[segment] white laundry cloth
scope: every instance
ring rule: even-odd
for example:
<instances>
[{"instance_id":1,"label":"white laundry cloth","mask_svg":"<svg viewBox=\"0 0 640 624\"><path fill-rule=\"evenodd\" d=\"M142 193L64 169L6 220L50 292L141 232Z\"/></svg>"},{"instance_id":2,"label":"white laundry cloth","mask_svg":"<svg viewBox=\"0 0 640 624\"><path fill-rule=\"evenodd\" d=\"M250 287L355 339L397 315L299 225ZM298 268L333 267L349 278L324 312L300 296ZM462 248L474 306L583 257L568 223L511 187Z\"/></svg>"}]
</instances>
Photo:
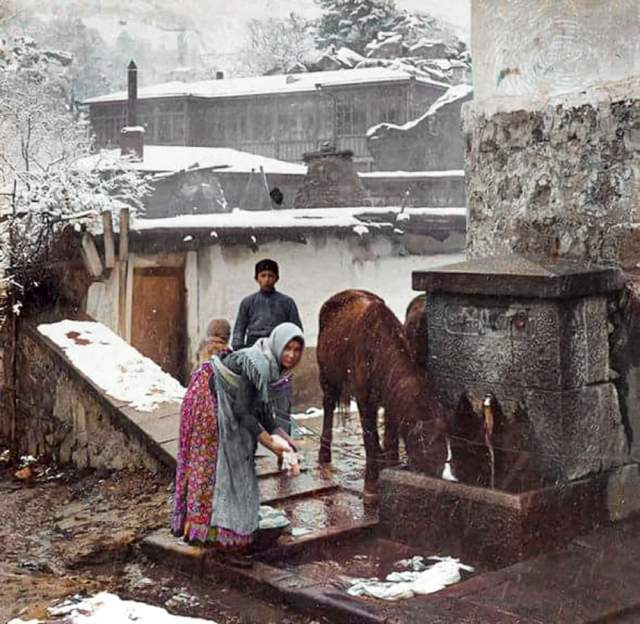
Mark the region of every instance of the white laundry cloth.
<instances>
[{"instance_id":1,"label":"white laundry cloth","mask_svg":"<svg viewBox=\"0 0 640 624\"><path fill-rule=\"evenodd\" d=\"M399 561L396 565L411 569L401 572L391 572L383 582L376 578L366 579L352 579L352 586L346 591L352 596L367 596L383 600L392 601L409 598L418 595L433 593L461 580L460 570L473 571L473 567L463 564L457 559L449 557L429 557L427 561L431 560L436 562L429 565L422 556L417 556Z\"/></svg>"}]
</instances>

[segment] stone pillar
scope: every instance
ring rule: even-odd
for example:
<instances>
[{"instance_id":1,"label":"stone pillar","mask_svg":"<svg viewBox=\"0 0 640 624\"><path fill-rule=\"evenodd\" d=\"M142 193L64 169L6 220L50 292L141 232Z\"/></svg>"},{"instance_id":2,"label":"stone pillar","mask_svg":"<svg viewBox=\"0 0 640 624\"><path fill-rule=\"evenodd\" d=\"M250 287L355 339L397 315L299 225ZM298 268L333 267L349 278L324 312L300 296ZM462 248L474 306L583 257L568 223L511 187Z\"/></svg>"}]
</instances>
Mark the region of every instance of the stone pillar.
<instances>
[{"instance_id":1,"label":"stone pillar","mask_svg":"<svg viewBox=\"0 0 640 624\"><path fill-rule=\"evenodd\" d=\"M349 151L335 151L331 149L327 149L318 152L306 153L303 158L309 167L303 183L297 194L294 204L294 208L348 207L371 206L371 200L358 175L353 162L353 153Z\"/></svg>"},{"instance_id":2,"label":"stone pillar","mask_svg":"<svg viewBox=\"0 0 640 624\"><path fill-rule=\"evenodd\" d=\"M640 7L635 0L614 0L609 2L546 0L474 0L472 7L472 41L474 102L466 107L464 122L468 208L468 251L472 258L507 253L554 255L635 266L640 258L640 167L636 152L640 147Z\"/></svg>"},{"instance_id":3,"label":"stone pillar","mask_svg":"<svg viewBox=\"0 0 640 624\"><path fill-rule=\"evenodd\" d=\"M413 272L414 289L427 292L428 366L447 406L456 412L452 422L454 467L466 472L456 474L464 481L487 486L491 482L488 439L494 446L494 486L500 489L519 490L573 481L629 463L629 445L610 362L607 300L618 295L624 285L620 270L567 261L534 261L514 256L474 260L432 271ZM495 403L490 423L482 416L487 398Z\"/></svg>"}]
</instances>

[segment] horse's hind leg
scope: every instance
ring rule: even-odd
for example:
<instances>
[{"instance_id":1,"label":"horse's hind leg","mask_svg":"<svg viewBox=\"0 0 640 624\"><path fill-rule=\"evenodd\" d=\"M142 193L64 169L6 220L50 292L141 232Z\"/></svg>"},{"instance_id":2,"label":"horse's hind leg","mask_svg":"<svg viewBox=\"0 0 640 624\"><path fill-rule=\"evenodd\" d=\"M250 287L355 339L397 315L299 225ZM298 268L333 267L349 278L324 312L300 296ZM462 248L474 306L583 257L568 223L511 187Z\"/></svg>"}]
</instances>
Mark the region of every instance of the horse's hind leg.
<instances>
[{"instance_id":1,"label":"horse's hind leg","mask_svg":"<svg viewBox=\"0 0 640 624\"><path fill-rule=\"evenodd\" d=\"M321 378L321 384L323 392L323 424L320 442L319 456L318 459L320 463L331 463L332 458L331 455L333 418L335 408L341 393L340 389L333 386L325 380Z\"/></svg>"}]
</instances>

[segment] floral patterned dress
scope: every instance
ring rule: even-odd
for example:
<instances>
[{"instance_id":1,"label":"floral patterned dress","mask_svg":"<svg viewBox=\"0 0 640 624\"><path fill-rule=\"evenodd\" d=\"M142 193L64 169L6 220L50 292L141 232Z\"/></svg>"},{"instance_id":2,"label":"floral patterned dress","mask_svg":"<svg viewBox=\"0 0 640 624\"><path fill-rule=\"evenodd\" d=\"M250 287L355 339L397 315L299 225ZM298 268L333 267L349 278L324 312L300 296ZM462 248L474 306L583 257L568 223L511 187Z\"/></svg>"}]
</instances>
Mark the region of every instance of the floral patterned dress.
<instances>
[{"instance_id":1,"label":"floral patterned dress","mask_svg":"<svg viewBox=\"0 0 640 624\"><path fill-rule=\"evenodd\" d=\"M176 471L174 509L171 525L172 533L190 542L196 541L210 543L221 549L242 549L248 547L253 541L253 534L243 535L225 527L211 526L212 506L214 490L216 483L216 470L219 447L219 440L217 416L218 407L216 398L210 391L209 383L214 371L210 362L205 362L194 372L182 404L180 428L180 444Z\"/></svg>"}]
</instances>

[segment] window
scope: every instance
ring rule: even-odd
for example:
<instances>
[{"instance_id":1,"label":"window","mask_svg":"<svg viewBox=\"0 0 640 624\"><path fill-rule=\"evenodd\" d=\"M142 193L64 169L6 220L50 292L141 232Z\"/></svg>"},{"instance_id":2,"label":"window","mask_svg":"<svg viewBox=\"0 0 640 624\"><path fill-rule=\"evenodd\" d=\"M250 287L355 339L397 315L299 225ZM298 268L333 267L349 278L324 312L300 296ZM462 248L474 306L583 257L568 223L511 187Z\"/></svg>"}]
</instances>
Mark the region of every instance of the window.
<instances>
[{"instance_id":1,"label":"window","mask_svg":"<svg viewBox=\"0 0 640 624\"><path fill-rule=\"evenodd\" d=\"M252 121L251 138L255 141L269 141L273 140L273 112L271 103L258 102L253 104L252 111Z\"/></svg>"},{"instance_id":2,"label":"window","mask_svg":"<svg viewBox=\"0 0 640 624\"><path fill-rule=\"evenodd\" d=\"M180 101L163 102L158 108L157 121L158 127L157 132L159 143L184 143L185 135L185 124L184 103Z\"/></svg>"},{"instance_id":3,"label":"window","mask_svg":"<svg viewBox=\"0 0 640 624\"><path fill-rule=\"evenodd\" d=\"M338 136L352 136L363 135L366 130L366 112L365 103L353 97L338 97L336 100L336 130Z\"/></svg>"},{"instance_id":4,"label":"window","mask_svg":"<svg viewBox=\"0 0 640 624\"><path fill-rule=\"evenodd\" d=\"M401 108L402 103L396 98L388 97L381 100L381 117L380 121L393 124L397 124L401 122L402 119Z\"/></svg>"}]
</instances>

